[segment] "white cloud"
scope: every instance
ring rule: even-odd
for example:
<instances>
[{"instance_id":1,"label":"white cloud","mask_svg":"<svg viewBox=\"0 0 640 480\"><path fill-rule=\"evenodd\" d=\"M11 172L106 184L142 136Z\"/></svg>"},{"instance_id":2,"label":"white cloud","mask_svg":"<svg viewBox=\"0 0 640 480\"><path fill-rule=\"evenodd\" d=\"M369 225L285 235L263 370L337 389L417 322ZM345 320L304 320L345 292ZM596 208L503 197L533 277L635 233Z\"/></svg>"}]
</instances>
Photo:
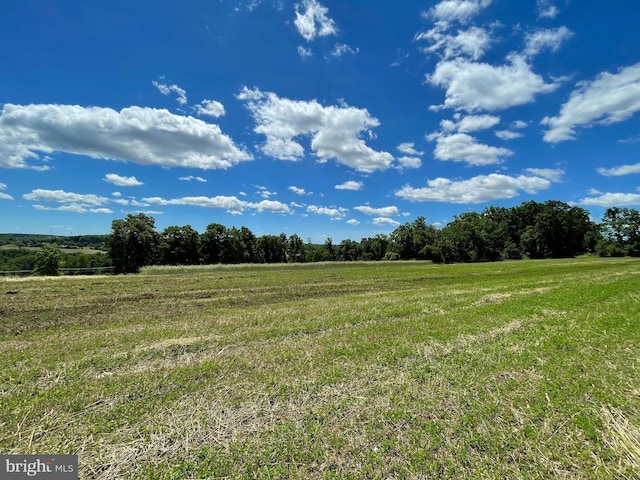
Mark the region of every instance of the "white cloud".
<instances>
[{"instance_id":1,"label":"white cloud","mask_svg":"<svg viewBox=\"0 0 640 480\"><path fill-rule=\"evenodd\" d=\"M521 120L517 120L512 123L511 126L512 129L523 129L527 127L528 125L527 123Z\"/></svg>"},{"instance_id":2,"label":"white cloud","mask_svg":"<svg viewBox=\"0 0 640 480\"><path fill-rule=\"evenodd\" d=\"M277 192L273 192L269 191L266 187L262 186L257 186L258 190L259 191L255 192L263 198L268 199L272 196L277 195Z\"/></svg>"},{"instance_id":3,"label":"white cloud","mask_svg":"<svg viewBox=\"0 0 640 480\"><path fill-rule=\"evenodd\" d=\"M178 96L177 100L180 105L186 105L187 101L186 91L175 84L169 85L153 81L152 83L164 96L169 95L173 92Z\"/></svg>"},{"instance_id":4,"label":"white cloud","mask_svg":"<svg viewBox=\"0 0 640 480\"><path fill-rule=\"evenodd\" d=\"M274 93L264 93L257 89L250 90L245 87L237 97L245 101L257 124L254 132L266 135L266 142L261 148L264 154L280 159L296 161L304 156L306 150L295 138L301 136L311 136L311 149L322 164L332 159L355 170L368 173L389 168L393 160L393 156L387 152L378 152L367 146L361 136L370 133L372 128L379 126L379 121L370 115L366 109L359 109L346 105L325 107L315 100L301 101L280 98Z\"/></svg>"},{"instance_id":5,"label":"white cloud","mask_svg":"<svg viewBox=\"0 0 640 480\"><path fill-rule=\"evenodd\" d=\"M258 203L252 203L248 204L249 208L257 210L259 212L267 211L273 213L290 213L290 209L288 205L278 201L268 200L264 200Z\"/></svg>"},{"instance_id":6,"label":"white cloud","mask_svg":"<svg viewBox=\"0 0 640 480\"><path fill-rule=\"evenodd\" d=\"M331 56L336 57L342 57L343 55L350 54L354 55L359 53L359 48L353 48L346 44L336 44L330 54Z\"/></svg>"},{"instance_id":7,"label":"white cloud","mask_svg":"<svg viewBox=\"0 0 640 480\"><path fill-rule=\"evenodd\" d=\"M539 18L543 18L554 19L559 13L558 8L549 0L537 0L537 9Z\"/></svg>"},{"instance_id":8,"label":"white cloud","mask_svg":"<svg viewBox=\"0 0 640 480\"><path fill-rule=\"evenodd\" d=\"M457 131L464 133L485 130L491 128L499 123L500 123L500 117L489 115L471 115L463 118L457 123Z\"/></svg>"},{"instance_id":9,"label":"white cloud","mask_svg":"<svg viewBox=\"0 0 640 480\"><path fill-rule=\"evenodd\" d=\"M474 60L480 59L491 45L492 39L485 29L477 27L472 27L464 31L459 31L454 35L446 33L447 25L440 23L430 30L416 35L415 40L430 42L430 45L424 48L423 51L429 53L435 53L446 59L462 56L466 56Z\"/></svg>"},{"instance_id":10,"label":"white cloud","mask_svg":"<svg viewBox=\"0 0 640 480\"><path fill-rule=\"evenodd\" d=\"M307 207L307 212L320 215L325 215L330 217L333 219L341 219L345 217L348 211L348 209L341 207L337 208L333 208L321 207L315 205L311 205Z\"/></svg>"},{"instance_id":11,"label":"white cloud","mask_svg":"<svg viewBox=\"0 0 640 480\"><path fill-rule=\"evenodd\" d=\"M3 200L13 200L13 198L11 195L1 192L0 193L0 199ZM6 190L7 186L6 184L0 182L0 190Z\"/></svg>"},{"instance_id":12,"label":"white cloud","mask_svg":"<svg viewBox=\"0 0 640 480\"><path fill-rule=\"evenodd\" d=\"M637 136L627 137L629 138L619 140L619 143L627 144L631 144L640 142L640 135L635 135Z\"/></svg>"},{"instance_id":13,"label":"white cloud","mask_svg":"<svg viewBox=\"0 0 640 480\"><path fill-rule=\"evenodd\" d=\"M346 223L350 225L358 225L361 223L357 220L355 219L351 219L346 222Z\"/></svg>"},{"instance_id":14,"label":"white cloud","mask_svg":"<svg viewBox=\"0 0 640 480\"><path fill-rule=\"evenodd\" d=\"M343 183L335 186L334 188L338 190L350 190L357 191L361 190L364 184L360 181L347 181Z\"/></svg>"},{"instance_id":15,"label":"white cloud","mask_svg":"<svg viewBox=\"0 0 640 480\"><path fill-rule=\"evenodd\" d=\"M300 35L308 41L312 40L318 36L337 35L337 29L333 20L328 17L328 9L315 0L303 0L302 4L295 4L295 11L296 16L294 23Z\"/></svg>"},{"instance_id":16,"label":"white cloud","mask_svg":"<svg viewBox=\"0 0 640 480\"><path fill-rule=\"evenodd\" d=\"M438 178L427 181L427 187L419 188L414 188L408 185L397 191L395 195L408 201L420 201L443 202L459 204L472 204L488 202L500 199L508 199L518 196L521 190L531 194L549 188L551 184L550 180L536 176L526 176L522 175L515 177L495 173L487 175L477 176L467 180L453 181L446 178Z\"/></svg>"},{"instance_id":17,"label":"white cloud","mask_svg":"<svg viewBox=\"0 0 640 480\"><path fill-rule=\"evenodd\" d=\"M396 226L400 225L400 223L394 220L387 217L377 217L379 218L374 218L372 221L373 224L381 226Z\"/></svg>"},{"instance_id":18,"label":"white cloud","mask_svg":"<svg viewBox=\"0 0 640 480\"><path fill-rule=\"evenodd\" d=\"M30 201L49 202L66 203L87 206L100 206L108 203L109 199L104 197L93 194L79 194L70 192L66 192L62 190L56 190L36 189L29 193L23 195L23 198Z\"/></svg>"},{"instance_id":19,"label":"white cloud","mask_svg":"<svg viewBox=\"0 0 640 480\"><path fill-rule=\"evenodd\" d=\"M640 63L620 69L617 73L613 74L606 72L601 73L595 80L580 82L568 101L562 105L559 115L555 117L545 117L540 124L551 127L544 135L544 141L554 143L575 139L576 127L597 124L609 125L627 120L640 110Z\"/></svg>"},{"instance_id":20,"label":"white cloud","mask_svg":"<svg viewBox=\"0 0 640 480\"><path fill-rule=\"evenodd\" d=\"M526 168L525 171L530 174L535 176L544 178L549 180L554 183L558 183L562 180L562 176L566 173L563 169L535 168Z\"/></svg>"},{"instance_id":21,"label":"white cloud","mask_svg":"<svg viewBox=\"0 0 640 480\"><path fill-rule=\"evenodd\" d=\"M433 109L447 108L462 109L470 112L481 110L493 111L500 110L532 102L537 94L548 93L558 88L558 83L546 84L542 77L534 73L523 57L516 55L511 55L508 59L510 63L502 66L493 66L486 63L476 63L460 58L449 61L443 61L437 64L434 74L427 76L427 81L432 84L446 89L446 98L444 104Z\"/></svg>"},{"instance_id":22,"label":"white cloud","mask_svg":"<svg viewBox=\"0 0 640 480\"><path fill-rule=\"evenodd\" d=\"M640 194L626 193L603 193L595 197L587 197L578 201L579 204L591 206L608 207L614 207L635 206L640 205Z\"/></svg>"},{"instance_id":23,"label":"white cloud","mask_svg":"<svg viewBox=\"0 0 640 480\"><path fill-rule=\"evenodd\" d=\"M525 38L525 44L526 44L524 52L527 55L532 56L536 55L546 48L553 52L557 51L561 43L575 35L567 28L563 26L556 29L550 29L540 30L527 34Z\"/></svg>"},{"instance_id":24,"label":"white cloud","mask_svg":"<svg viewBox=\"0 0 640 480\"><path fill-rule=\"evenodd\" d=\"M428 139L437 141L434 153L435 158L444 161L465 162L470 165L479 166L489 165L502 163L503 157L507 157L514 154L511 150L504 148L500 148L478 143L475 138L463 133L459 133L448 135L437 133L429 136Z\"/></svg>"},{"instance_id":25,"label":"white cloud","mask_svg":"<svg viewBox=\"0 0 640 480\"><path fill-rule=\"evenodd\" d=\"M166 199L159 197L155 197L143 198L143 201L149 204L161 205L165 206L169 205L180 206L194 206L206 208L216 208L225 209L228 213L241 214L247 209L253 209L259 212L267 211L275 213L289 213L290 209L288 205L280 202L268 200L264 200L258 203L255 203L243 201L234 196L220 196L212 197L198 196L196 197L185 197L173 199Z\"/></svg>"},{"instance_id":26,"label":"white cloud","mask_svg":"<svg viewBox=\"0 0 640 480\"><path fill-rule=\"evenodd\" d=\"M122 196L121 192L116 191L112 193L112 196L116 197L120 197Z\"/></svg>"},{"instance_id":27,"label":"white cloud","mask_svg":"<svg viewBox=\"0 0 640 480\"><path fill-rule=\"evenodd\" d=\"M294 186L289 186L288 189L289 190L298 195L307 195L307 193L305 190L305 189Z\"/></svg>"},{"instance_id":28,"label":"white cloud","mask_svg":"<svg viewBox=\"0 0 640 480\"><path fill-rule=\"evenodd\" d=\"M184 177L179 177L179 180L182 181L196 181L204 183L208 182L207 181L205 178L198 176L182 176Z\"/></svg>"},{"instance_id":29,"label":"white cloud","mask_svg":"<svg viewBox=\"0 0 640 480\"><path fill-rule=\"evenodd\" d=\"M519 132L515 132L507 130L501 130L495 132L495 135L499 138L503 140L510 140L520 138L524 136L523 134Z\"/></svg>"},{"instance_id":30,"label":"white cloud","mask_svg":"<svg viewBox=\"0 0 640 480\"><path fill-rule=\"evenodd\" d=\"M622 165L610 168L597 168L598 173L605 176L622 176L632 174L640 173L640 163L630 165Z\"/></svg>"},{"instance_id":31,"label":"white cloud","mask_svg":"<svg viewBox=\"0 0 640 480\"><path fill-rule=\"evenodd\" d=\"M353 209L363 213L367 215L376 215L386 217L393 216L397 216L401 214L396 206L390 206L378 208L373 208L369 206L357 206Z\"/></svg>"},{"instance_id":32,"label":"white cloud","mask_svg":"<svg viewBox=\"0 0 640 480\"><path fill-rule=\"evenodd\" d=\"M136 176L127 177L116 174L106 174L103 180L117 186L129 187L136 186L140 186L144 184L134 177Z\"/></svg>"},{"instance_id":33,"label":"white cloud","mask_svg":"<svg viewBox=\"0 0 640 480\"><path fill-rule=\"evenodd\" d=\"M415 149L415 144L412 142L406 142L406 143L399 144L397 148L399 151L408 155L416 156L420 156L424 154L424 152L419 151Z\"/></svg>"},{"instance_id":34,"label":"white cloud","mask_svg":"<svg viewBox=\"0 0 640 480\"><path fill-rule=\"evenodd\" d=\"M253 159L250 154L236 146L229 136L222 133L218 125L206 123L196 118L172 114L167 110L132 106L118 111L108 108L61 105L32 104L25 106L5 104L0 115L0 166L12 168L27 168L26 160L38 158L37 152L48 154L55 152L64 152L87 156L98 159L113 159L129 161L144 165L160 165L166 167L186 167L206 169L228 168L239 162Z\"/></svg>"},{"instance_id":35,"label":"white cloud","mask_svg":"<svg viewBox=\"0 0 640 480\"><path fill-rule=\"evenodd\" d=\"M443 0L428 11L428 15L436 21L450 22L457 21L463 23L468 22L471 18L475 16L483 9L490 5L491 0Z\"/></svg>"},{"instance_id":36,"label":"white cloud","mask_svg":"<svg viewBox=\"0 0 640 480\"><path fill-rule=\"evenodd\" d=\"M198 115L204 115L216 118L220 117L225 115L225 109L223 104L217 101L213 100L207 100L205 99L199 104L194 107Z\"/></svg>"},{"instance_id":37,"label":"white cloud","mask_svg":"<svg viewBox=\"0 0 640 480\"><path fill-rule=\"evenodd\" d=\"M310 48L306 48L302 46L298 46L297 49L299 56L304 59L311 57L313 54L312 50Z\"/></svg>"},{"instance_id":38,"label":"white cloud","mask_svg":"<svg viewBox=\"0 0 640 480\"><path fill-rule=\"evenodd\" d=\"M33 204L33 208L40 211L59 211L75 213L97 213L110 214L114 212L110 209L106 208L87 208L84 206L76 204L71 204L65 205L58 207L49 207L37 204Z\"/></svg>"},{"instance_id":39,"label":"white cloud","mask_svg":"<svg viewBox=\"0 0 640 480\"><path fill-rule=\"evenodd\" d=\"M402 156L397 159L399 169L416 169L422 167L422 160L418 157Z\"/></svg>"}]
</instances>

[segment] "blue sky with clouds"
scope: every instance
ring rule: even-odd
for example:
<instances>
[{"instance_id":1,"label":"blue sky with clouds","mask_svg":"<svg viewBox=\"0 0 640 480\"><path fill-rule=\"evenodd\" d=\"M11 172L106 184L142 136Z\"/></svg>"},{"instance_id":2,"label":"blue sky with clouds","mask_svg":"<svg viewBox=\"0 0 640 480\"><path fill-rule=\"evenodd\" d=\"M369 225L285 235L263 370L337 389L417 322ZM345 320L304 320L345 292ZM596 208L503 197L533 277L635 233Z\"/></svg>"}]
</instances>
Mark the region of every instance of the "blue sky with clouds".
<instances>
[{"instance_id":1,"label":"blue sky with clouds","mask_svg":"<svg viewBox=\"0 0 640 480\"><path fill-rule=\"evenodd\" d=\"M296 233L313 241L355 239L387 232L419 215L442 225L463 211L479 211L489 205L513 206L527 200L559 200L587 208L597 221L608 206L640 208L640 2L588 0L444 0L440 1L338 0L155 0L92 2L73 0L29 0L0 7L0 232L72 234L108 233L112 220L142 211L156 217L156 228L189 224L201 232L211 222L248 227L256 234Z\"/></svg>"}]
</instances>

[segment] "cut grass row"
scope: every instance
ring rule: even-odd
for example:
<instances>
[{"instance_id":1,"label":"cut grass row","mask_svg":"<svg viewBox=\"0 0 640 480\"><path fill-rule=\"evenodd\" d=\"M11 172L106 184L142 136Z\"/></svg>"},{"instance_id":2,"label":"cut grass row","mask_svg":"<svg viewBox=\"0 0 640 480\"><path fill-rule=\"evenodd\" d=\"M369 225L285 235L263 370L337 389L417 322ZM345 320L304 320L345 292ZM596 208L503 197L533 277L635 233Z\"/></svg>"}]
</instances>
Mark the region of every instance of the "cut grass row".
<instances>
[{"instance_id":1,"label":"cut grass row","mask_svg":"<svg viewBox=\"0 0 640 480\"><path fill-rule=\"evenodd\" d=\"M640 264L637 260L584 258L552 261L527 261L477 265L435 265L419 262L175 268L151 268L136 276L6 280L0 309L0 451L7 453L79 453L82 478L625 478L637 473L640 414L640 327Z\"/></svg>"}]
</instances>

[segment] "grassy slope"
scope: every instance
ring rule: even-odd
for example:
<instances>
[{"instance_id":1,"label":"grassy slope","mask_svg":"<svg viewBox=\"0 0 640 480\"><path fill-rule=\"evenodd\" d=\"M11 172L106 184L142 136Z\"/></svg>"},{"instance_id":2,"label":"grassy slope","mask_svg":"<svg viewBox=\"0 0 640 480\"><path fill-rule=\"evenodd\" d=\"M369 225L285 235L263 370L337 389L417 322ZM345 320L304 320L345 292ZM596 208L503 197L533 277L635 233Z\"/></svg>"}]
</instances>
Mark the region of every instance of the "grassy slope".
<instances>
[{"instance_id":1,"label":"grassy slope","mask_svg":"<svg viewBox=\"0 0 640 480\"><path fill-rule=\"evenodd\" d=\"M421 262L149 269L139 276L4 280L0 300L0 451L7 453L79 453L82 478L621 478L637 471L640 418L640 260L592 259L511 262L477 265L433 265Z\"/></svg>"}]
</instances>

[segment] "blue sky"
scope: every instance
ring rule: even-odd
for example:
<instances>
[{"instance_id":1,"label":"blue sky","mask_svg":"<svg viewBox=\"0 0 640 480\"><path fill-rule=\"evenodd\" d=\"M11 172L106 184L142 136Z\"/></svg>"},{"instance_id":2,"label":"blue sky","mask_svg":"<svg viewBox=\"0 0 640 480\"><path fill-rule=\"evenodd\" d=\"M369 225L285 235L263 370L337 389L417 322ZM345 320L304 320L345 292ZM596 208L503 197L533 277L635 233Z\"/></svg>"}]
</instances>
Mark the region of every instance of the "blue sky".
<instances>
[{"instance_id":1,"label":"blue sky","mask_svg":"<svg viewBox=\"0 0 640 480\"><path fill-rule=\"evenodd\" d=\"M338 0L154 0L94 2L71 0L33 0L3 4L0 20L0 232L71 234L107 234L112 220L142 211L155 217L157 229L188 224L202 232L209 223L248 227L256 234L296 234L314 241L355 239L386 233L419 215L442 226L464 211L480 211L488 205L513 206L527 200L559 200L588 209L597 221L608 206L640 208L640 2L588 0L445 0L439 1Z\"/></svg>"}]
</instances>

